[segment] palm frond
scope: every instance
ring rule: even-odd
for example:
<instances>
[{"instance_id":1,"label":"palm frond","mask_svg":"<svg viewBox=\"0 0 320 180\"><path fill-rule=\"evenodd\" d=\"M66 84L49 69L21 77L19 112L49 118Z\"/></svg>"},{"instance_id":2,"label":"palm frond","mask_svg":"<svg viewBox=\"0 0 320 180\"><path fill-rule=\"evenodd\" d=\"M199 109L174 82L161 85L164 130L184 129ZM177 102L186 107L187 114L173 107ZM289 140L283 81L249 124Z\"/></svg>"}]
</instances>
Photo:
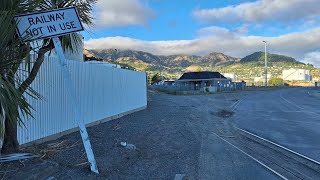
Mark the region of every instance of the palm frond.
<instances>
[{"instance_id":1,"label":"palm frond","mask_svg":"<svg viewBox=\"0 0 320 180\"><path fill-rule=\"evenodd\" d=\"M73 6L77 7L80 18L83 23L89 25L89 26L93 24L93 18L91 14L93 6L98 0L1 0L0 3L0 79L0 106L1 108L0 115L6 114L6 119L12 122L18 122L18 124L23 126L24 124L22 120L24 116L32 116L32 107L28 103L25 96L19 91L17 87L22 84L23 80L15 74L24 63L29 73L32 65L30 55L30 51L34 51L37 53L35 49L31 49L30 43L22 43L18 37L15 30L14 15L28 13L36 11L67 7ZM63 47L72 51L75 51L82 41L80 36L76 33L62 36L61 39ZM34 98L41 98L41 96L30 87L24 87L27 88L26 94ZM47 46L53 41L49 38L42 40L37 50ZM0 132L2 129L0 123Z\"/></svg>"},{"instance_id":2,"label":"palm frond","mask_svg":"<svg viewBox=\"0 0 320 180\"><path fill-rule=\"evenodd\" d=\"M11 1L1 1L0 6L0 48L0 96L1 116L5 113L6 119L10 122L15 122L17 121L20 126L24 124L22 120L24 116L32 116L32 107L28 103L25 97L18 90L16 86L21 80L15 74L21 64L25 60L24 58L25 54L29 54L29 49L26 44L21 44L20 40L17 37L15 29L15 24L13 18L19 8L16 3L19 3L20 1L13 0ZM28 91L31 96L35 98L40 97L38 93L34 93L36 92L29 87ZM0 131L2 131L4 127L0 127Z\"/></svg>"}]
</instances>

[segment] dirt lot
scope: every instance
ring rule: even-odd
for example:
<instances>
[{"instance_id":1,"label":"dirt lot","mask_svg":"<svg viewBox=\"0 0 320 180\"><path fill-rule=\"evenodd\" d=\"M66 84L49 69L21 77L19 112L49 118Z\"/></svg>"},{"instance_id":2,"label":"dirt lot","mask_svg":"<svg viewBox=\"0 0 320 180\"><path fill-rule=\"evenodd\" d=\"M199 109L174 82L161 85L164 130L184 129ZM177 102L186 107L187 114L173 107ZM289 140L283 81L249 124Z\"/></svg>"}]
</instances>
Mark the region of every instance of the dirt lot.
<instances>
[{"instance_id":1,"label":"dirt lot","mask_svg":"<svg viewBox=\"0 0 320 180\"><path fill-rule=\"evenodd\" d=\"M208 129L208 116L220 124L224 124L233 114L229 112L229 107L241 97L243 93L234 93L203 95L183 96L177 96L154 92L149 92L148 103L148 108L139 112L89 128L88 131L100 173L98 176L90 172L86 161L86 157L80 134L76 132L53 141L25 149L24 150L39 155L39 158L33 158L33 159L1 164L0 169L0 176L4 179L121 179L174 179L176 174L185 174L190 179L199 179L201 162L200 160L203 138ZM127 142L135 145L137 149L133 150L122 147L119 142ZM228 111L220 111L224 109Z\"/></svg>"}]
</instances>

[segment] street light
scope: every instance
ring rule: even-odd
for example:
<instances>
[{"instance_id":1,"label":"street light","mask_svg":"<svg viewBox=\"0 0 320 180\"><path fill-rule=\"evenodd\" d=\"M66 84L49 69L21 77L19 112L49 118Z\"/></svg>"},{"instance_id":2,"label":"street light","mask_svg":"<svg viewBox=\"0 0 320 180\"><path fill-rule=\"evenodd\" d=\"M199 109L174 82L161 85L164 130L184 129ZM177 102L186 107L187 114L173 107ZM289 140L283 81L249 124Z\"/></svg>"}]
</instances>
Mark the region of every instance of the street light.
<instances>
[{"instance_id":1,"label":"street light","mask_svg":"<svg viewBox=\"0 0 320 180\"><path fill-rule=\"evenodd\" d=\"M267 87L268 86L267 77L267 42L265 41L263 41L265 45L265 86Z\"/></svg>"}]
</instances>

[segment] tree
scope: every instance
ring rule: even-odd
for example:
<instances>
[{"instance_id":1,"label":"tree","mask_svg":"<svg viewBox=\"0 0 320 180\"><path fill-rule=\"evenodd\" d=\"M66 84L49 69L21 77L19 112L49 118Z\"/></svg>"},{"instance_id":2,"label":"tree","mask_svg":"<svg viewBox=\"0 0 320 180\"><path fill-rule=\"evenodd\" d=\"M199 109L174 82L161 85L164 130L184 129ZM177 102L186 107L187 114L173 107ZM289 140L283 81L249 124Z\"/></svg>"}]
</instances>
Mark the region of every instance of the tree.
<instances>
[{"instance_id":1,"label":"tree","mask_svg":"<svg viewBox=\"0 0 320 180\"><path fill-rule=\"evenodd\" d=\"M283 85L284 84L284 80L281 78L271 78L269 81L269 85L276 86Z\"/></svg>"},{"instance_id":2,"label":"tree","mask_svg":"<svg viewBox=\"0 0 320 180\"><path fill-rule=\"evenodd\" d=\"M166 79L166 77L162 75L159 75L159 73L157 73L153 75L151 79L151 84L154 84L159 82L165 79Z\"/></svg>"},{"instance_id":3,"label":"tree","mask_svg":"<svg viewBox=\"0 0 320 180\"><path fill-rule=\"evenodd\" d=\"M0 100L3 111L1 111L1 115L5 115L4 127L0 128L5 130L4 136L4 140L2 149L2 153L8 153L17 152L19 146L17 138L17 125L23 125L22 119L19 114L32 116L31 111L32 107L28 104L24 96L25 92L33 97L38 98L40 96L30 88L31 83L33 82L44 60L45 54L53 50L54 46L51 38L44 39L39 47L31 47L30 43L23 43L19 40L15 30L15 24L13 20L14 15L37 11L41 11L71 6L77 7L81 21L88 25L92 25L92 19L91 12L93 8L93 4L98 0L4 0L0 2L1 27L1 31L4 38L1 37L1 47L7 47L0 50L4 52L4 61L1 57L0 65L1 71L1 83ZM81 42L81 38L75 33L74 33L60 37L61 42L64 49L68 49L72 52L76 49L77 45ZM27 77L23 80L16 77L15 75L23 61L28 65ZM30 51L33 51L37 56L34 62L29 61Z\"/></svg>"},{"instance_id":4,"label":"tree","mask_svg":"<svg viewBox=\"0 0 320 180\"><path fill-rule=\"evenodd\" d=\"M15 31L15 26L13 16L18 13L30 10L36 8L27 2L21 2L17 0L0 1L0 24L1 22L0 31L0 79L0 101L2 122L0 128L1 132L4 136L3 152L8 152L9 147L18 147L18 142L16 137L17 131L17 124L23 125L22 118L20 117L19 110L22 115L31 115L31 108L25 98L22 94L25 92L34 97L39 97L38 94L28 87L21 87L21 79L15 75L19 68L21 63L25 63L28 67L31 64L29 60L30 48L29 44L21 43ZM15 152L18 148L10 148ZM24 91L19 91L20 86ZM10 140L11 137L15 137Z\"/></svg>"},{"instance_id":5,"label":"tree","mask_svg":"<svg viewBox=\"0 0 320 180\"><path fill-rule=\"evenodd\" d=\"M157 83L161 81L161 78L159 74L157 73L153 75L151 79L151 84L153 84Z\"/></svg>"}]
</instances>

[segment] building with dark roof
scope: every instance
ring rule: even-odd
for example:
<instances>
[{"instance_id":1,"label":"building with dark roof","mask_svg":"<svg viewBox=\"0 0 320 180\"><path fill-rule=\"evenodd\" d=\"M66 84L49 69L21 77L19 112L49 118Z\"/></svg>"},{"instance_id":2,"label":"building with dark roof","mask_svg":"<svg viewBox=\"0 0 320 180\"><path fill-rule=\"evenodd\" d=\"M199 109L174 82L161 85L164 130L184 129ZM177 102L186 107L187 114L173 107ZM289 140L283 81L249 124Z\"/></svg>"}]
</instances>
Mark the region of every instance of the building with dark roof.
<instances>
[{"instance_id":1,"label":"building with dark roof","mask_svg":"<svg viewBox=\"0 0 320 180\"><path fill-rule=\"evenodd\" d=\"M202 71L204 72L189 72L185 73L176 81L176 85L180 87L181 89L190 90L200 90L205 91L203 90L207 87L215 87L220 88L229 87L231 83L231 79L228 79L218 72Z\"/></svg>"},{"instance_id":2,"label":"building with dark roof","mask_svg":"<svg viewBox=\"0 0 320 180\"><path fill-rule=\"evenodd\" d=\"M219 78L222 79L226 79L223 75L218 72L203 71L201 72L188 72L183 74L178 80L202 80L215 79Z\"/></svg>"}]
</instances>

